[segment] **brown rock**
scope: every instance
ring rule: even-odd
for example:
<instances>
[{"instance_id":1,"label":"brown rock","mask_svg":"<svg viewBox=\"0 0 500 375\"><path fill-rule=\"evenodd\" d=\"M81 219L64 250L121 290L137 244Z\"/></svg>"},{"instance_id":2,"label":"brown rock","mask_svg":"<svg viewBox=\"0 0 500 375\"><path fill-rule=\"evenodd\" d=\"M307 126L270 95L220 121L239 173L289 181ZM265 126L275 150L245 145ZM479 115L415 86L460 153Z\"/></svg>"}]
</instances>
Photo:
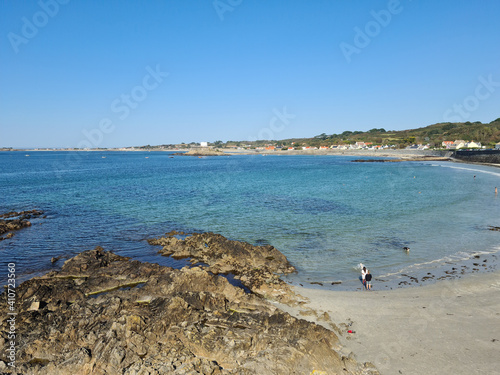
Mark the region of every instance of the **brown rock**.
<instances>
[{"instance_id":1,"label":"brown rock","mask_svg":"<svg viewBox=\"0 0 500 375\"><path fill-rule=\"evenodd\" d=\"M182 240L171 236L148 240L151 245L164 246L160 251L161 255L171 256L177 259L188 258L208 265L206 270L215 274L232 274L246 287L254 293L262 297L274 299L286 303L290 303L296 299L289 286L280 279L278 275L295 272L295 268L289 263L285 256L272 246L254 246L244 242L230 240L218 234L210 233L196 233Z\"/></svg>"},{"instance_id":2,"label":"brown rock","mask_svg":"<svg viewBox=\"0 0 500 375\"><path fill-rule=\"evenodd\" d=\"M42 216L43 212L38 210L30 210L32 211L11 212L0 215L0 235L4 233L15 231L27 227L31 226L30 218ZM9 233L6 238L11 238L15 235L13 233ZM0 240L5 238L1 237L0 236Z\"/></svg>"},{"instance_id":3,"label":"brown rock","mask_svg":"<svg viewBox=\"0 0 500 375\"><path fill-rule=\"evenodd\" d=\"M59 272L53 271L42 277L34 278L21 284L16 290L19 303L16 321L17 334L24 344L18 346L16 372L26 374L191 374L310 374L314 369L328 373L362 374L365 369L352 358L342 358L333 348L339 344L334 333L320 326L293 317L253 294L249 294L229 283L227 279L197 267L178 270L149 263L141 263L97 248L82 253L66 261ZM8 324L5 303L0 312L1 329L6 333ZM6 351L1 351L0 360L8 364ZM13 372L8 368L1 370L7 373Z\"/></svg>"}]
</instances>

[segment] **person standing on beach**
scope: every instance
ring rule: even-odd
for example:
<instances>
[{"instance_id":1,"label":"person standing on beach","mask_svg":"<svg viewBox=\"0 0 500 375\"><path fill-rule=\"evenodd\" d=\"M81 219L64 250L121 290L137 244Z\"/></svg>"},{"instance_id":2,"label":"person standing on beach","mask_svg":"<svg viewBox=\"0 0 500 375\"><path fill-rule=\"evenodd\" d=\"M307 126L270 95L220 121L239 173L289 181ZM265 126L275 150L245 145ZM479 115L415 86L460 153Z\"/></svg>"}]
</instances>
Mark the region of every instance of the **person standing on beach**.
<instances>
[{"instance_id":1,"label":"person standing on beach","mask_svg":"<svg viewBox=\"0 0 500 375\"><path fill-rule=\"evenodd\" d=\"M372 283L371 285L372 276L368 269L365 276L366 286L367 290L371 290L372 288Z\"/></svg>"},{"instance_id":2,"label":"person standing on beach","mask_svg":"<svg viewBox=\"0 0 500 375\"><path fill-rule=\"evenodd\" d=\"M367 289L366 282L366 275L368 271L366 267L363 267L361 271L362 284L363 284L364 289Z\"/></svg>"}]
</instances>

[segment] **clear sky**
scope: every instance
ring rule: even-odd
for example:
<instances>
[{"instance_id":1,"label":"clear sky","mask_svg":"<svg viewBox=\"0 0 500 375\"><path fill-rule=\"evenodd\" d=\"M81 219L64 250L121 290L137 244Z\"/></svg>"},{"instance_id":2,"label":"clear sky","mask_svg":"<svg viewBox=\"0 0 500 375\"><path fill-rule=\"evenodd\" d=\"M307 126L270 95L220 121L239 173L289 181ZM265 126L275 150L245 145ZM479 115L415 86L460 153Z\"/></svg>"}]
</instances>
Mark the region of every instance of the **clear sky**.
<instances>
[{"instance_id":1,"label":"clear sky","mask_svg":"<svg viewBox=\"0 0 500 375\"><path fill-rule=\"evenodd\" d=\"M188 142L292 138L384 127L389 130L416 128L444 121L492 121L500 116L500 0L403 0L378 1L342 0L205 0L135 1L59 0L24 1L0 0L0 147L109 147Z\"/></svg>"}]
</instances>

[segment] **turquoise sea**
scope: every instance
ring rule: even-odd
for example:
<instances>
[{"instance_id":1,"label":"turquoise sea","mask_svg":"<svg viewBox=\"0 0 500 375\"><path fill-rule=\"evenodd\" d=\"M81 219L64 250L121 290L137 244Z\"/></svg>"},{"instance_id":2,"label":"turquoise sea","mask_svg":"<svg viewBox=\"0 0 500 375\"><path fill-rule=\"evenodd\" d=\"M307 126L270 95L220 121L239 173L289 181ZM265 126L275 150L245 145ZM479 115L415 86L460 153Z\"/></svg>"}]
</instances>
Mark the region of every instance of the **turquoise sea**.
<instances>
[{"instance_id":1,"label":"turquoise sea","mask_svg":"<svg viewBox=\"0 0 500 375\"><path fill-rule=\"evenodd\" d=\"M201 158L171 155L165 152L0 152L0 212L42 209L47 217L34 219L30 228L18 231L14 237L0 242L0 281L6 283L8 262L15 262L19 281L61 266L62 260L53 265L50 260L58 255L67 258L98 245L122 255L181 268L187 261L178 261L157 255L158 248L148 245L146 239L174 230L189 232L209 231L254 244L271 244L284 253L299 272L287 278L290 283L335 289L359 289L359 263L366 264L375 277L374 289L389 288L417 283L412 280L433 276L432 280L445 275L495 270L500 246L500 232L488 230L489 226L500 226L500 197L494 194L495 185L500 187L500 168L443 162L353 163L354 156L277 156L245 155ZM409 253L403 252L404 245L411 248ZM343 281L340 285L330 285L335 281Z\"/></svg>"}]
</instances>

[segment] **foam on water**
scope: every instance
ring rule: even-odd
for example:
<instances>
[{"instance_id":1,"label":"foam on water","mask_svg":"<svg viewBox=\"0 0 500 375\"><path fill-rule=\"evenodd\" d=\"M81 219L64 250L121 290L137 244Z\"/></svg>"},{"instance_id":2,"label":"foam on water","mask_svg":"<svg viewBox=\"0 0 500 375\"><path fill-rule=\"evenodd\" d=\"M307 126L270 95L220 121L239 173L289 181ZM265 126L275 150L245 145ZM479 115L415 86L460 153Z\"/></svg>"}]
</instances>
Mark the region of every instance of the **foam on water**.
<instances>
[{"instance_id":1,"label":"foam on water","mask_svg":"<svg viewBox=\"0 0 500 375\"><path fill-rule=\"evenodd\" d=\"M460 170L471 171L475 173L479 173L490 174L495 176L500 177L500 172L493 171L489 170L483 170L479 165L475 168L459 167L459 166L444 164L440 164L438 165L434 165L437 166Z\"/></svg>"}]
</instances>

